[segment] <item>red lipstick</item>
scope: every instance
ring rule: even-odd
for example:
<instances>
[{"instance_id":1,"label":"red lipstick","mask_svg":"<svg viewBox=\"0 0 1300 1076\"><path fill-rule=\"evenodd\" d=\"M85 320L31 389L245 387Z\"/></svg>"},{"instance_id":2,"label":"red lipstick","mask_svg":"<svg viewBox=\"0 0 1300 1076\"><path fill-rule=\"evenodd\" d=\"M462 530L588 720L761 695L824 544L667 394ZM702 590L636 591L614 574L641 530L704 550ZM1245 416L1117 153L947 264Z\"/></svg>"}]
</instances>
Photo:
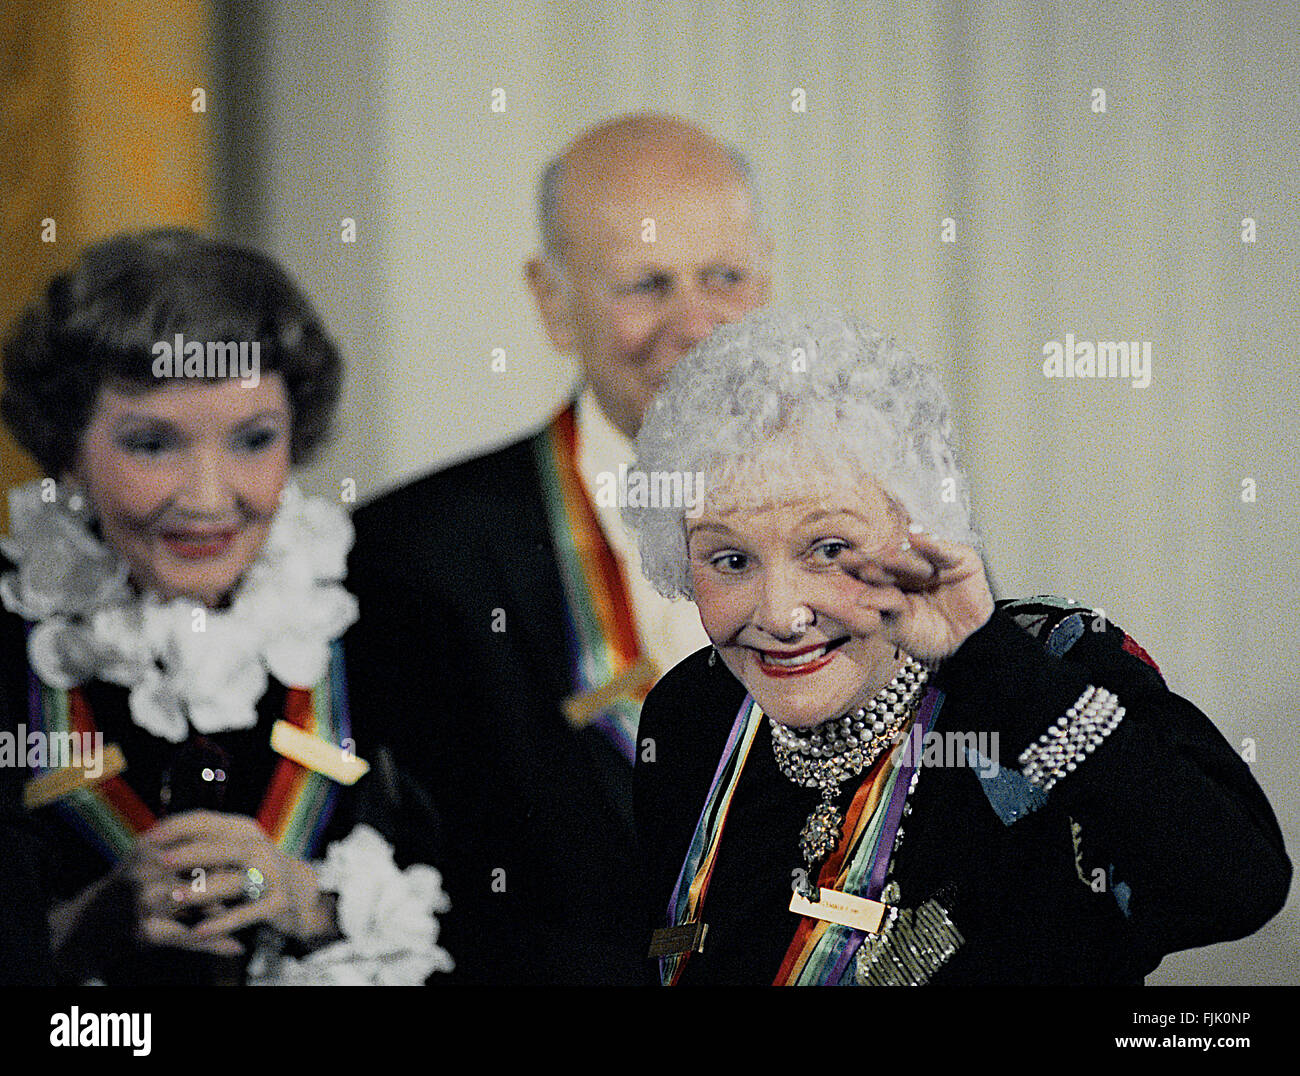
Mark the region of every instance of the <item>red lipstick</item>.
<instances>
[{"instance_id":1,"label":"red lipstick","mask_svg":"<svg viewBox=\"0 0 1300 1076\"><path fill-rule=\"evenodd\" d=\"M810 674L824 667L834 658L836 649L846 640L842 639L814 644L800 649L780 652L756 650L758 667L763 674L774 678L785 678ZM817 655L806 660L794 660L810 654Z\"/></svg>"},{"instance_id":2,"label":"red lipstick","mask_svg":"<svg viewBox=\"0 0 1300 1076\"><path fill-rule=\"evenodd\" d=\"M180 558L195 560L214 558L225 554L233 544L237 531L233 529L212 532L174 532L161 534L161 540L169 551Z\"/></svg>"}]
</instances>

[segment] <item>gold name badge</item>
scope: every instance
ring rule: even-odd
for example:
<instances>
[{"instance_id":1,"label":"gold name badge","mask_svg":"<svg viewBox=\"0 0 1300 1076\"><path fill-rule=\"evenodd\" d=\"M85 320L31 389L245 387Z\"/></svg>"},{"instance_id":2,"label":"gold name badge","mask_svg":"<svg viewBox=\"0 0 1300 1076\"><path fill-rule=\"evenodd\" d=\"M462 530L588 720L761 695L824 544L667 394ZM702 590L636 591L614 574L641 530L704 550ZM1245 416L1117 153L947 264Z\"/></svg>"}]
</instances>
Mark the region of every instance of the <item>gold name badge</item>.
<instances>
[{"instance_id":1,"label":"gold name badge","mask_svg":"<svg viewBox=\"0 0 1300 1076\"><path fill-rule=\"evenodd\" d=\"M619 674L600 687L588 692L569 696L563 701L563 709L570 724L576 728L582 728L601 714L616 700L623 697L637 698L644 691L652 687L659 677L659 671L651 659L643 657L625 671Z\"/></svg>"},{"instance_id":2,"label":"gold name badge","mask_svg":"<svg viewBox=\"0 0 1300 1076\"><path fill-rule=\"evenodd\" d=\"M693 922L678 926L653 930L648 958L657 958L689 952L702 952L704 939L707 932L707 924L702 922Z\"/></svg>"},{"instance_id":3,"label":"gold name badge","mask_svg":"<svg viewBox=\"0 0 1300 1076\"><path fill-rule=\"evenodd\" d=\"M98 772L93 776L89 775L85 755L82 760L83 766L63 767L27 780L24 785L23 794L24 807L31 812L73 792L110 779L124 772L126 768L125 758L119 746L114 743L104 746L98 758Z\"/></svg>"},{"instance_id":4,"label":"gold name badge","mask_svg":"<svg viewBox=\"0 0 1300 1076\"><path fill-rule=\"evenodd\" d=\"M883 903L822 887L819 891L821 899L817 902L809 901L797 892L792 895L789 910L797 914L871 933L877 933L888 907Z\"/></svg>"},{"instance_id":5,"label":"gold name badge","mask_svg":"<svg viewBox=\"0 0 1300 1076\"><path fill-rule=\"evenodd\" d=\"M343 785L352 785L370 769L369 764L363 760L337 746L305 732L285 720L277 720L272 728L271 743L273 750L292 761L330 778Z\"/></svg>"}]
</instances>

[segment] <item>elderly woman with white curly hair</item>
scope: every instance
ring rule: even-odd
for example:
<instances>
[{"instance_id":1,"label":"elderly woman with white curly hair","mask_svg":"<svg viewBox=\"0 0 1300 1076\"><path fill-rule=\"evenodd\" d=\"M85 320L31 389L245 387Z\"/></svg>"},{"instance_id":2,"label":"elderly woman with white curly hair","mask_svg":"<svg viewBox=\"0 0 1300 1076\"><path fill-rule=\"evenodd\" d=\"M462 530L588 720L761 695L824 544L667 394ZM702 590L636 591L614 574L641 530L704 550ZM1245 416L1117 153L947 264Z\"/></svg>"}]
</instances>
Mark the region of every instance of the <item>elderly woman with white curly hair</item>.
<instances>
[{"instance_id":1,"label":"elderly woman with white curly hair","mask_svg":"<svg viewBox=\"0 0 1300 1076\"><path fill-rule=\"evenodd\" d=\"M804 312L764 311L722 328L678 364L640 432L625 519L637 535L645 573L663 594L693 599L713 645L679 664L652 691L643 708L634 792L649 950L664 984L1140 983L1168 952L1245 936L1282 908L1291 869L1274 815L1247 767L1205 715L1171 692L1146 652L1098 611L1053 597L995 603L986 580L963 477L951 451L948 401L934 372L911 354L854 320L825 307ZM674 504L635 491L694 491Z\"/></svg>"}]
</instances>

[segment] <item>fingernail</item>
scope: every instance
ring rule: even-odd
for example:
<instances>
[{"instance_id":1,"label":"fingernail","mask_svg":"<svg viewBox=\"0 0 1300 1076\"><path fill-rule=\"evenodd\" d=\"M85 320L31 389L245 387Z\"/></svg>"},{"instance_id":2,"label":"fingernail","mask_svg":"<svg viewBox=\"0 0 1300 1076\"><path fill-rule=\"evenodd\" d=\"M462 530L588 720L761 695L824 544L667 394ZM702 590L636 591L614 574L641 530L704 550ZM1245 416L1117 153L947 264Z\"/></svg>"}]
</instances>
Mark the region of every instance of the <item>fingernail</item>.
<instances>
[{"instance_id":1,"label":"fingernail","mask_svg":"<svg viewBox=\"0 0 1300 1076\"><path fill-rule=\"evenodd\" d=\"M909 526L909 532L913 534L920 534L924 533L925 528L918 523L913 522Z\"/></svg>"}]
</instances>

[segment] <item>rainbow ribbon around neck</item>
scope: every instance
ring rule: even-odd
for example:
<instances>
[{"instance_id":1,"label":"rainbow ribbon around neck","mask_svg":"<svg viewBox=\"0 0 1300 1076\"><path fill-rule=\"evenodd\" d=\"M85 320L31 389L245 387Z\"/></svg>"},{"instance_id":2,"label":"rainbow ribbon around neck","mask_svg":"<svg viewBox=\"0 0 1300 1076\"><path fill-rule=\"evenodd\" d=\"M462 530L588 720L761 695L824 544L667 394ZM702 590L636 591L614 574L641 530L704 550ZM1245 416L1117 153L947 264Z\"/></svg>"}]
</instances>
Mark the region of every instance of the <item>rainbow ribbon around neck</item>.
<instances>
[{"instance_id":1,"label":"rainbow ribbon around neck","mask_svg":"<svg viewBox=\"0 0 1300 1076\"><path fill-rule=\"evenodd\" d=\"M279 758L256 818L261 827L283 852L304 860L317 852L324 831L333 814L340 786L332 779L287 758ZM132 851L139 835L155 825L156 816L121 775L67 793L52 807L109 862L118 862ZM314 689L290 688L286 694L285 719L303 731L341 748L350 745L351 730L342 644L336 639L331 645L329 668ZM95 735L98 730L88 702L80 689L60 690L45 684L28 668L29 719L32 729L50 737L67 733Z\"/></svg>"},{"instance_id":2,"label":"rainbow ribbon around neck","mask_svg":"<svg viewBox=\"0 0 1300 1076\"><path fill-rule=\"evenodd\" d=\"M536 459L550 530L566 598L566 631L570 660L570 678L576 695L598 690L636 663L641 658L641 647L621 569L601 529L576 467L576 428L573 404L560 413L536 441ZM640 699L620 698L613 701L591 722L629 763L634 762L641 705Z\"/></svg>"},{"instance_id":3,"label":"rainbow ribbon around neck","mask_svg":"<svg viewBox=\"0 0 1300 1076\"><path fill-rule=\"evenodd\" d=\"M883 888L903 810L924 739L932 728L945 696L933 686L926 691L905 740L877 761L864 777L845 816L844 835L818 873L818 885L877 901ZM721 757L668 906L667 921L677 926L699 921L731 803L764 714L749 695L741 705ZM854 982L853 959L865 936L862 931L802 916L772 985L846 985ZM660 980L663 985L677 985L690 953L679 953L660 958Z\"/></svg>"}]
</instances>

